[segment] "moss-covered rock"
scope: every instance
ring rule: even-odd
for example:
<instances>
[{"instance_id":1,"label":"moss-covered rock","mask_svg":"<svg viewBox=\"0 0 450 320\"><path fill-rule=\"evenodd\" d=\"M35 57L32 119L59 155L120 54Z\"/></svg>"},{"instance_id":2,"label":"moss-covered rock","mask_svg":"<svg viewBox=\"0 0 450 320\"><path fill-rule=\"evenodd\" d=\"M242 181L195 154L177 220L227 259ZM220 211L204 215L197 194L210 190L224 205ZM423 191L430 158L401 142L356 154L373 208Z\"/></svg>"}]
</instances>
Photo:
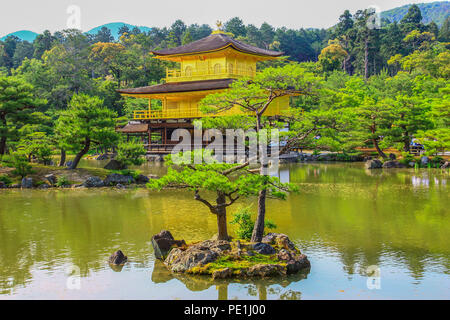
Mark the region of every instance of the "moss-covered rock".
<instances>
[{"instance_id":1,"label":"moss-covered rock","mask_svg":"<svg viewBox=\"0 0 450 320\"><path fill-rule=\"evenodd\" d=\"M272 244L264 243L265 247L270 246L271 250L264 250L264 254L260 253L260 249L261 245L240 240L234 242L230 242L222 240L208 240L188 245L182 248L173 248L168 255L164 262L170 271L177 273L184 273L196 275L210 275L215 279L220 279L232 277L242 278L251 277L268 277L279 276L296 273L302 270L310 268L310 264L306 256L301 253L289 239L285 234L272 234L264 240Z\"/></svg>"}]
</instances>

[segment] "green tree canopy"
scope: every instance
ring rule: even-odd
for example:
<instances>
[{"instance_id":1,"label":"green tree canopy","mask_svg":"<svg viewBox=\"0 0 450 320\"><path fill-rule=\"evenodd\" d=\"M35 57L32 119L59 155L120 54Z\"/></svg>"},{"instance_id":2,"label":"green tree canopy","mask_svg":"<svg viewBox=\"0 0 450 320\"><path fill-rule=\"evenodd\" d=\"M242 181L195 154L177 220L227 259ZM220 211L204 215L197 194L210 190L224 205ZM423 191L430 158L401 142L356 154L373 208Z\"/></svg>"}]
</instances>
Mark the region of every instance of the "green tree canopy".
<instances>
[{"instance_id":1,"label":"green tree canopy","mask_svg":"<svg viewBox=\"0 0 450 320\"><path fill-rule=\"evenodd\" d=\"M62 142L66 150L71 150L76 152L75 158L72 162L71 169L75 169L81 159L90 149L93 145L109 147L116 141L118 137L115 131L115 119L117 114L103 106L103 101L97 97L93 97L83 94L77 94L72 97L67 110L62 112L56 123L56 131Z\"/></svg>"}]
</instances>

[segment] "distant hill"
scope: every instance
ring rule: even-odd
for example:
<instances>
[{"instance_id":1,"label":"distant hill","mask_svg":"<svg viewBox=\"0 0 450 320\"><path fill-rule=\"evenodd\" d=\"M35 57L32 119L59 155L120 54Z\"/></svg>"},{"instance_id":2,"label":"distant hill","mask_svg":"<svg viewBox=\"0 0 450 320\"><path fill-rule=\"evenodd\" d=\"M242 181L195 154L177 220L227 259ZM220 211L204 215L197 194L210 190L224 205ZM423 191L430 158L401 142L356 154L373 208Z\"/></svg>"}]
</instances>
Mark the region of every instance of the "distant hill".
<instances>
[{"instance_id":1,"label":"distant hill","mask_svg":"<svg viewBox=\"0 0 450 320\"><path fill-rule=\"evenodd\" d=\"M440 27L443 23L446 17L450 15L450 1L436 1L436 2L416 4L421 9L423 20L422 18L422 23L427 24L433 21ZM392 22L399 22L406 14L411 4L400 7L395 8L381 13L381 19L385 18Z\"/></svg>"},{"instance_id":2,"label":"distant hill","mask_svg":"<svg viewBox=\"0 0 450 320\"><path fill-rule=\"evenodd\" d=\"M1 38L0 37L0 41L4 41L8 36L15 36L24 41L26 41L33 42L38 35L37 33L31 31L25 30L21 30L23 31L18 31L7 35Z\"/></svg>"},{"instance_id":3,"label":"distant hill","mask_svg":"<svg viewBox=\"0 0 450 320\"><path fill-rule=\"evenodd\" d=\"M110 23L99 26L90 30L85 33L87 34L91 34L95 35L100 30L104 27L110 28L111 33L116 41L119 37L119 33L118 35L119 29L123 26L127 26L131 30L136 27L135 25L119 22L114 23ZM0 38L0 41L4 41L8 36L15 36L24 41L33 42L38 35L37 33L26 30L22 30L24 31L19 31L12 33ZM138 26L139 29L143 32L147 32L151 30L151 28L143 26Z\"/></svg>"},{"instance_id":4,"label":"distant hill","mask_svg":"<svg viewBox=\"0 0 450 320\"><path fill-rule=\"evenodd\" d=\"M137 26L135 26L130 24L119 22L115 22L117 23L110 23L99 26L88 31L85 33L94 35L96 34L104 27L108 28L111 32L116 41L119 37L119 29L124 26L126 26L131 30ZM143 32L147 32L151 30L151 28L143 26L138 26L139 29Z\"/></svg>"}]
</instances>

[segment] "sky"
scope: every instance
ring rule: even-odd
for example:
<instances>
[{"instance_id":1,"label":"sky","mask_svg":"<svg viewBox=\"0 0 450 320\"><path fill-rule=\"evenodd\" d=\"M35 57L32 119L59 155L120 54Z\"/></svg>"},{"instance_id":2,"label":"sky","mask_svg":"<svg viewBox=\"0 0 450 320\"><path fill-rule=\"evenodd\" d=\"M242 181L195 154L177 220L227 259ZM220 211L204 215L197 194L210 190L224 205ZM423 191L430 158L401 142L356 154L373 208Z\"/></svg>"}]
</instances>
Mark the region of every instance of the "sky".
<instances>
[{"instance_id":1,"label":"sky","mask_svg":"<svg viewBox=\"0 0 450 320\"><path fill-rule=\"evenodd\" d=\"M289 0L138 0L8 0L0 0L0 36L21 30L29 30L39 33L47 29L53 32L66 29L70 26L78 26L81 30L86 31L103 24L113 22L123 22L138 26L159 27L170 26L175 20L180 19L187 24L196 23L201 24L205 23L214 27L217 20L224 22L238 15L246 24L253 24L259 27L264 21L276 27L284 26L295 29L306 28L327 28L335 24L344 10L349 9L352 13L359 9L375 6L383 11L410 3L432 2L433 0Z\"/></svg>"}]
</instances>

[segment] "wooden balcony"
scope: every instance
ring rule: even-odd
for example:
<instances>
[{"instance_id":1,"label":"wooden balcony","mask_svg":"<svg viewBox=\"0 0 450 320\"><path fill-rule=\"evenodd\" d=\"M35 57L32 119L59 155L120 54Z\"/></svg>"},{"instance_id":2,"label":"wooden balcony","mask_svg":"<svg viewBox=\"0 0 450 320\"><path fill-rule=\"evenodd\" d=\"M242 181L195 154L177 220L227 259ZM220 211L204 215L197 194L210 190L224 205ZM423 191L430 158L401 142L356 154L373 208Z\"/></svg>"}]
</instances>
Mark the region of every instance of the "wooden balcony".
<instances>
[{"instance_id":1,"label":"wooden balcony","mask_svg":"<svg viewBox=\"0 0 450 320\"><path fill-rule=\"evenodd\" d=\"M140 110L134 112L134 120L148 120L171 119L187 119L191 118L214 117L219 116L242 115L253 115L249 112L244 112L238 107L233 108L219 113L204 113L197 109L174 109L170 110L166 109L160 110ZM288 109L288 106L277 103L273 103L269 107L264 114L264 116L273 116L280 115L283 111Z\"/></svg>"},{"instance_id":2,"label":"wooden balcony","mask_svg":"<svg viewBox=\"0 0 450 320\"><path fill-rule=\"evenodd\" d=\"M187 70L171 69L166 69L166 76L165 81L169 83L172 82L177 82L196 81L216 79L235 79L245 77L253 77L256 75L256 71L251 69L231 68L221 66L221 68L192 69Z\"/></svg>"}]
</instances>

